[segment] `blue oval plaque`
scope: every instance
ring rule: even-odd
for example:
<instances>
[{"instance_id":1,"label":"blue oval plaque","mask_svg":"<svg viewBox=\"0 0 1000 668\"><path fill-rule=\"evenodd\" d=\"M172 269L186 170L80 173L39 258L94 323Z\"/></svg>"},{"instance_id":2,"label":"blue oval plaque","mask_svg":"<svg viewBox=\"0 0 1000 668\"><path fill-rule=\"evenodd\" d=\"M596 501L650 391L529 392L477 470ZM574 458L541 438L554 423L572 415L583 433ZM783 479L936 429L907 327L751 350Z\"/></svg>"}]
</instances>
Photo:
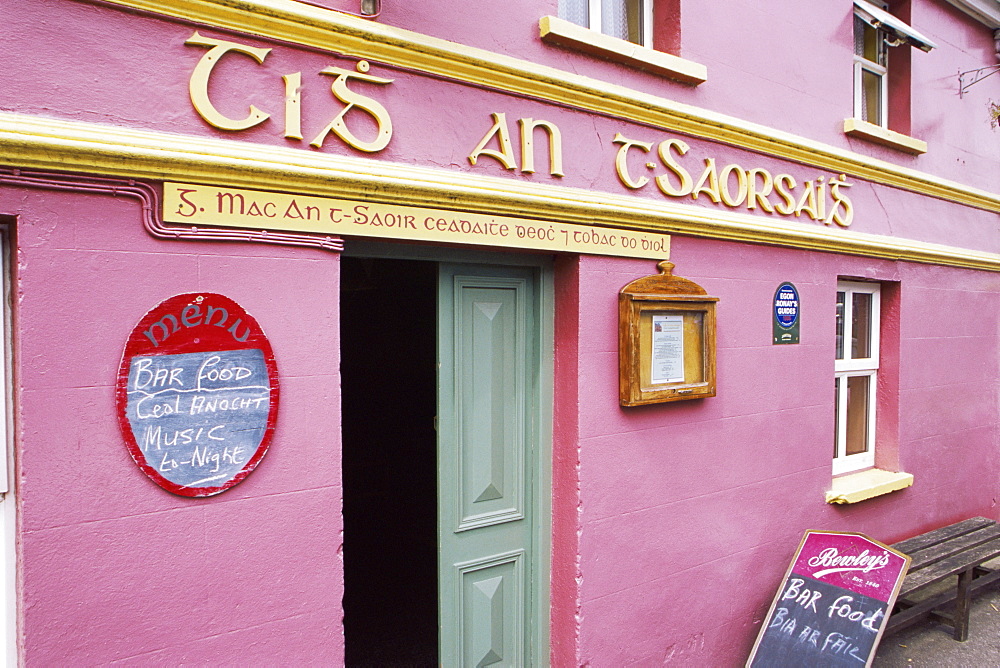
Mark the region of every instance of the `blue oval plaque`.
<instances>
[{"instance_id":1,"label":"blue oval plaque","mask_svg":"<svg viewBox=\"0 0 1000 668\"><path fill-rule=\"evenodd\" d=\"M790 283L787 282L780 285L775 294L774 301L774 315L776 323L781 327L787 329L793 327L797 322L799 315L799 296L795 287Z\"/></svg>"}]
</instances>

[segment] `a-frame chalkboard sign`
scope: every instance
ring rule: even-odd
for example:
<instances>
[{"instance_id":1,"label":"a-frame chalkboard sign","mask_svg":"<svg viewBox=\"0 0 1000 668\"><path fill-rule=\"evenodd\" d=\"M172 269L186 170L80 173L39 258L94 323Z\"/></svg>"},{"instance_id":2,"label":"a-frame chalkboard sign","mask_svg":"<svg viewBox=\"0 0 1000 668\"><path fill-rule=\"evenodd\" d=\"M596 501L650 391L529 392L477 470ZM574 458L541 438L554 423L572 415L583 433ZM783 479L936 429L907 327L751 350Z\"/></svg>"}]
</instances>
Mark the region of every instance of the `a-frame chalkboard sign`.
<instances>
[{"instance_id":1,"label":"a-frame chalkboard sign","mask_svg":"<svg viewBox=\"0 0 1000 668\"><path fill-rule=\"evenodd\" d=\"M746 665L755 668L787 668L854 667L870 665L910 561L908 556L861 534L808 531L804 536L771 606Z\"/></svg>"}]
</instances>

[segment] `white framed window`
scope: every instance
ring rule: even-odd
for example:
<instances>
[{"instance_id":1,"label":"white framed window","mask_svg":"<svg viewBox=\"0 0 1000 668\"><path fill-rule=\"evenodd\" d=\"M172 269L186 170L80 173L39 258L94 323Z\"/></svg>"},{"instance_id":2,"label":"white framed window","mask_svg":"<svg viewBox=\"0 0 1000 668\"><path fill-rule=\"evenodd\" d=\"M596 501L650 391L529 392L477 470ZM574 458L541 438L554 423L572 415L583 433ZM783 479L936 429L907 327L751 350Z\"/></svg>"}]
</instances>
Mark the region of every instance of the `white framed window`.
<instances>
[{"instance_id":1,"label":"white framed window","mask_svg":"<svg viewBox=\"0 0 1000 668\"><path fill-rule=\"evenodd\" d=\"M879 284L842 281L837 286L835 384L835 433L833 471L835 475L874 466L877 374L879 367L880 308L881 293Z\"/></svg>"},{"instance_id":2,"label":"white framed window","mask_svg":"<svg viewBox=\"0 0 1000 668\"><path fill-rule=\"evenodd\" d=\"M653 43L652 25L653 21L653 0L559 0L559 18L613 37L652 48Z\"/></svg>"},{"instance_id":3,"label":"white framed window","mask_svg":"<svg viewBox=\"0 0 1000 668\"><path fill-rule=\"evenodd\" d=\"M934 43L899 18L887 12L887 3L881 0L854 0L854 19L853 23L854 45L854 118L888 129L889 47L904 45L914 46L928 52L936 47Z\"/></svg>"},{"instance_id":4,"label":"white framed window","mask_svg":"<svg viewBox=\"0 0 1000 668\"><path fill-rule=\"evenodd\" d=\"M873 26L856 10L854 17L854 117L879 126L886 127L888 122L887 115L888 47L885 33Z\"/></svg>"}]
</instances>

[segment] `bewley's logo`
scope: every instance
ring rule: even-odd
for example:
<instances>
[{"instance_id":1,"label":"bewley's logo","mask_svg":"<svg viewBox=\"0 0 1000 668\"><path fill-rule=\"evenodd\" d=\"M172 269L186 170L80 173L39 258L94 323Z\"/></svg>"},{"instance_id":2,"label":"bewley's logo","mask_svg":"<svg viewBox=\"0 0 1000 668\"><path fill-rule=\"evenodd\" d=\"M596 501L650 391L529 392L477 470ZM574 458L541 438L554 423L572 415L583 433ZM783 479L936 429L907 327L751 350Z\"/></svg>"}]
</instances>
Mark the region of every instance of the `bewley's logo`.
<instances>
[{"instance_id":1,"label":"bewley's logo","mask_svg":"<svg viewBox=\"0 0 1000 668\"><path fill-rule=\"evenodd\" d=\"M866 549L856 555L840 555L836 546L825 549L816 556L809 559L806 563L811 567L827 567L822 570L816 571L811 576L815 578L821 578L829 574L840 572L854 571L869 572L883 568L889 564L889 556L885 551L880 554L872 554Z\"/></svg>"}]
</instances>

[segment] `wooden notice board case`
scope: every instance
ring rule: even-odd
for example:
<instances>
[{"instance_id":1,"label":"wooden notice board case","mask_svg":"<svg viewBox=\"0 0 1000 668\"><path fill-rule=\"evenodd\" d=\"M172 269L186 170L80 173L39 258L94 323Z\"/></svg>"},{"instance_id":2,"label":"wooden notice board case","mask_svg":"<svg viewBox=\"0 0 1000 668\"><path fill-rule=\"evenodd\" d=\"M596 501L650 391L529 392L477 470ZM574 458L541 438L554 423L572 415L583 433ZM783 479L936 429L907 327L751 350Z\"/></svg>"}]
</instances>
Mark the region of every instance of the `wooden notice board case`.
<instances>
[{"instance_id":1,"label":"wooden notice board case","mask_svg":"<svg viewBox=\"0 0 1000 668\"><path fill-rule=\"evenodd\" d=\"M660 274L637 279L624 287L619 294L619 340L620 402L623 407L716 396L716 297L709 297L705 290L692 281L672 275L673 264L664 260L658 264Z\"/></svg>"}]
</instances>

